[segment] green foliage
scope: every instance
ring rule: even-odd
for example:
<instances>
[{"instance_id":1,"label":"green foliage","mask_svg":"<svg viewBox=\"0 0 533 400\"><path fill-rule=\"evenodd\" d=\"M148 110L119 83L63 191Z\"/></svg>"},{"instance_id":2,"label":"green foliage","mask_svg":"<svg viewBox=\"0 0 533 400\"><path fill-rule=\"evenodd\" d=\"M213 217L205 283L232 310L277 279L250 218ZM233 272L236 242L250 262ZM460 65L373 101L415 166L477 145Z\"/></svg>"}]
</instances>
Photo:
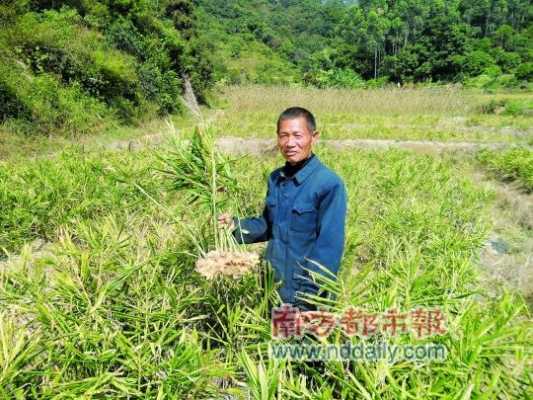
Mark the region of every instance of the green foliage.
<instances>
[{"instance_id":1,"label":"green foliage","mask_svg":"<svg viewBox=\"0 0 533 400\"><path fill-rule=\"evenodd\" d=\"M105 116L107 123L113 120L113 116L104 103L88 95L86 91L76 82L70 85L65 85L58 81L55 75L44 73L34 76L28 70L15 63L0 61L0 104L2 104L2 110L0 114L0 121L16 130L28 133L34 132L47 133L57 130L67 131L72 135L88 133L97 129Z\"/></svg>"},{"instance_id":2,"label":"green foliage","mask_svg":"<svg viewBox=\"0 0 533 400\"><path fill-rule=\"evenodd\" d=\"M0 398L146 398L222 398L230 394L259 399L418 398L428 393L445 398L482 397L529 398L529 348L532 340L528 311L519 295L489 293L481 286L473 260L488 233L486 207L491 195L478 187L457 168L457 159L395 150L346 153L321 149L320 157L344 178L350 194L346 252L339 282L328 283L338 297L332 304L321 304L325 310L340 314L350 305L379 314L392 307L405 312L416 307L438 307L445 313L447 333L430 339L447 347L447 358L441 362L366 363L333 361L321 363L280 362L268 357L266 348L271 337L269 305L278 304L269 270L237 280L207 282L195 274L187 236L173 224L173 218L161 212L132 187L138 182L193 229L200 229L207 210L194 209L163 182L147 173L154 161L153 153L91 154L66 153L56 159L25 164L2 164L2 178L15 188L14 194L20 201L2 198L0 217L32 214L37 227L45 221L48 206L54 225L60 212L53 203L62 204L68 217L57 226L57 234L45 237L53 242L47 255L32 254L26 246L19 261L11 259L0 270ZM260 211L266 180L256 179L278 162L272 158L241 158L236 169L241 182L253 182L248 192ZM423 344L419 339L404 335L385 339L392 344ZM352 340L336 330L323 344L339 345ZM30 229L20 235L30 242L36 236ZM166 148L158 150L164 158L173 158Z\"/></svg>"},{"instance_id":3,"label":"green foliage","mask_svg":"<svg viewBox=\"0 0 533 400\"><path fill-rule=\"evenodd\" d=\"M495 62L493 58L487 53L482 50L475 50L463 56L461 56L460 60L461 66L463 70L467 75L472 76L476 76L482 73L491 67L495 67ZM490 70L490 75L498 75L498 72L502 72L495 70Z\"/></svg>"},{"instance_id":4,"label":"green foliage","mask_svg":"<svg viewBox=\"0 0 533 400\"><path fill-rule=\"evenodd\" d=\"M385 2L378 0L352 2L308 0L301 2L238 1L200 0L199 14L202 26L202 35L213 38L224 65L231 64L227 60L239 59L254 42L259 42L269 47L287 63L300 70L298 82L319 86L350 87L358 86L357 80L347 76L347 71L366 80L383 78L394 82L459 81L484 74L488 68L500 68L503 74L511 75L521 68L515 79L506 80L506 85L515 86L528 79L527 67L520 66L531 62L531 7L524 1L513 2L505 0L491 7L489 2L460 1L456 2L402 0L395 2ZM228 69L229 80L236 81ZM224 80L224 68L220 74Z\"/></svg>"},{"instance_id":5,"label":"green foliage","mask_svg":"<svg viewBox=\"0 0 533 400\"><path fill-rule=\"evenodd\" d=\"M71 131L72 126L78 127L73 133L82 133L102 128L101 120L104 116L109 126L116 118L122 123L133 124L156 114L178 113L182 111L181 94L183 90L183 76L188 75L200 101L205 101L207 92L213 84L209 55L197 38L192 4L189 0L144 1L140 2L118 1L75 0L63 2L52 1L12 1L0 8L0 21L4 27L0 32L0 49L3 69L9 69L11 73L1 76L2 121L10 120L8 127L26 126L40 132ZM40 103L34 99L28 99L25 90L14 89L25 79L45 88L37 93L47 92ZM95 112L81 120L78 111L84 107ZM18 71L24 71L24 77L18 77Z\"/></svg>"},{"instance_id":6,"label":"green foliage","mask_svg":"<svg viewBox=\"0 0 533 400\"><path fill-rule=\"evenodd\" d=\"M150 191L151 184L145 166L135 166L135 160L125 155L109 155L107 160L93 156L86 156L80 151L73 150L64 152L56 159L42 160L24 165L0 165L0 249L10 251L19 249L23 241L41 238L52 240L60 226L67 226L75 219L92 219L107 213L107 209L114 208L119 209L144 198L141 194L131 189L129 182L133 181L142 183ZM128 172L124 172L122 162L127 162Z\"/></svg>"},{"instance_id":7,"label":"green foliage","mask_svg":"<svg viewBox=\"0 0 533 400\"><path fill-rule=\"evenodd\" d=\"M345 69L320 70L310 73L304 78L306 82L320 88L329 87L352 88L360 88L365 87L365 81L351 69L343 68Z\"/></svg>"},{"instance_id":8,"label":"green foliage","mask_svg":"<svg viewBox=\"0 0 533 400\"><path fill-rule=\"evenodd\" d=\"M516 78L529 81L533 81L533 62L527 62L518 66L516 70Z\"/></svg>"},{"instance_id":9,"label":"green foliage","mask_svg":"<svg viewBox=\"0 0 533 400\"><path fill-rule=\"evenodd\" d=\"M140 104L142 95L137 88L138 84L134 59L105 45L98 33L87 30L80 26L80 18L75 10L67 10L60 12L52 10L41 14L27 13L20 17L15 27L4 33L7 44L20 61L31 68L33 74L53 73L65 84L78 84L90 95L115 107L118 113L128 122L134 115L136 106Z\"/></svg>"},{"instance_id":10,"label":"green foliage","mask_svg":"<svg viewBox=\"0 0 533 400\"><path fill-rule=\"evenodd\" d=\"M185 79L189 79L200 102L208 104L214 82L234 84L305 85L340 88L379 87L387 83L434 82L451 81L482 89L528 87L533 75L532 52L531 8L528 2L503 0L490 7L487 2L458 1L454 2L405 0L394 2L375 0L355 2L309 0L297 2L198 0L145 0L141 1L77 0L8 0L0 4L0 61L4 75L0 77L0 121L9 129L47 133L86 133L119 123L134 124L157 115L183 112L181 96ZM27 89L34 80L39 90L32 98ZM81 115L84 108L90 111L86 116Z\"/></svg>"},{"instance_id":11,"label":"green foliage","mask_svg":"<svg viewBox=\"0 0 533 400\"><path fill-rule=\"evenodd\" d=\"M501 151L494 151L486 150L478 153L477 158L480 162L483 165L494 175L505 181L518 181L521 186L528 192L533 192L533 151L526 148L517 147L512 149ZM533 108L530 103L530 111Z\"/></svg>"},{"instance_id":12,"label":"green foliage","mask_svg":"<svg viewBox=\"0 0 533 400\"><path fill-rule=\"evenodd\" d=\"M469 88L473 88L494 90L502 88L509 88L520 87L524 86L524 83L517 80L515 75L509 74L495 75L489 68L486 72L478 76L466 78L464 82L465 87Z\"/></svg>"},{"instance_id":13,"label":"green foliage","mask_svg":"<svg viewBox=\"0 0 533 400\"><path fill-rule=\"evenodd\" d=\"M524 115L522 116L533 115L533 101L529 99L507 99L495 100L493 99L488 103L480 106L480 112L488 114L499 114L515 116Z\"/></svg>"},{"instance_id":14,"label":"green foliage","mask_svg":"<svg viewBox=\"0 0 533 400\"><path fill-rule=\"evenodd\" d=\"M222 31L220 27L215 30L206 20L210 17L200 14L203 21L202 30L202 41L210 44L215 55L214 72L214 77L219 83L234 84L242 84L251 83L271 85L275 84L282 85L289 85L301 80L297 67L290 63L277 52L266 45L244 35L232 34Z\"/></svg>"}]
</instances>

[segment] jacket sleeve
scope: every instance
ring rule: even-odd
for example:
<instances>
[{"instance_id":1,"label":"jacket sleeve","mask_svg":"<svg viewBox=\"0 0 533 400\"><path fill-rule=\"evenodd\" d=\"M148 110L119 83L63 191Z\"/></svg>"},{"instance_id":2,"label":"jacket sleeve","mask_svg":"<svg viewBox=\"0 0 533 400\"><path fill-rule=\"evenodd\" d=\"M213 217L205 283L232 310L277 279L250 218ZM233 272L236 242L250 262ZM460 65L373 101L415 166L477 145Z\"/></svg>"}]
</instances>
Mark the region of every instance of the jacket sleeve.
<instances>
[{"instance_id":1,"label":"jacket sleeve","mask_svg":"<svg viewBox=\"0 0 533 400\"><path fill-rule=\"evenodd\" d=\"M347 196L345 187L343 182L339 179L325 194L320 201L318 212L318 223L317 238L311 251L302 266L304 268L328 276L316 263L324 267L336 276L339 269L344 249L345 233L345 224L347 208ZM314 293L319 289L307 272L303 270L303 275L306 279L299 279L300 284L298 290L303 292Z\"/></svg>"},{"instance_id":2,"label":"jacket sleeve","mask_svg":"<svg viewBox=\"0 0 533 400\"><path fill-rule=\"evenodd\" d=\"M232 218L236 227L233 233L234 238L236 239L237 243L242 244L261 242L269 240L271 235L270 233L271 229L268 222L268 207L265 205L261 216L245 218L241 219L237 217Z\"/></svg>"},{"instance_id":3,"label":"jacket sleeve","mask_svg":"<svg viewBox=\"0 0 533 400\"><path fill-rule=\"evenodd\" d=\"M241 219L238 217L233 217L233 221L236 228L232 233L238 244L245 244L261 242L270 240L272 227L269 221L268 209L265 199L265 203L262 214L258 216ZM270 180L269 178L267 194L267 198L270 192Z\"/></svg>"}]
</instances>

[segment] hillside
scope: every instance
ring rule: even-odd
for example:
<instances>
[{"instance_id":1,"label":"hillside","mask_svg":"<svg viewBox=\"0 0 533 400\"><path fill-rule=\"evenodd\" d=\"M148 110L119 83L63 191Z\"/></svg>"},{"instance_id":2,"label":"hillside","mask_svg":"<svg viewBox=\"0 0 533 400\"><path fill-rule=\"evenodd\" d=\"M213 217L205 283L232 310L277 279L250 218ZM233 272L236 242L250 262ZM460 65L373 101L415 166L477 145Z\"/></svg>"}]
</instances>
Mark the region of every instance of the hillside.
<instances>
[{"instance_id":1,"label":"hillside","mask_svg":"<svg viewBox=\"0 0 533 400\"><path fill-rule=\"evenodd\" d=\"M366 0L361 1L319 0L290 1L242 0L228 2L221 0L199 0L203 36L207 35L215 42L226 69L219 73L232 84L250 81L257 83L289 83L302 82L318 86L364 86L366 80L378 80L377 85L385 82L454 81L483 86L517 86L533 77L531 20L533 9L529 1L435 1L406 0L400 1ZM473 76L479 79L468 82Z\"/></svg>"},{"instance_id":2,"label":"hillside","mask_svg":"<svg viewBox=\"0 0 533 400\"><path fill-rule=\"evenodd\" d=\"M119 126L134 126L168 115L182 114L184 83L189 78L199 102L208 105L214 101L212 88L216 85L253 84L357 88L416 83L458 83L483 89L506 88L529 88L533 76L532 25L533 6L522 0L466 1L365 1L315 0L293 1L241 0L228 2L219 0L70 0L64 1L6 0L0 6L0 136L7 134L77 136L98 132L106 132Z\"/></svg>"},{"instance_id":3,"label":"hillside","mask_svg":"<svg viewBox=\"0 0 533 400\"><path fill-rule=\"evenodd\" d=\"M206 93L213 82L207 47L202 46L197 37L193 4L189 1L178 0L158 1L76 1L38 1L10 0L0 6L0 121L7 130L28 133L42 133L49 134L62 132L74 135L97 131L118 124L131 124L170 113L179 113L183 107L180 100L184 79L190 79L200 101L206 101Z\"/></svg>"}]
</instances>

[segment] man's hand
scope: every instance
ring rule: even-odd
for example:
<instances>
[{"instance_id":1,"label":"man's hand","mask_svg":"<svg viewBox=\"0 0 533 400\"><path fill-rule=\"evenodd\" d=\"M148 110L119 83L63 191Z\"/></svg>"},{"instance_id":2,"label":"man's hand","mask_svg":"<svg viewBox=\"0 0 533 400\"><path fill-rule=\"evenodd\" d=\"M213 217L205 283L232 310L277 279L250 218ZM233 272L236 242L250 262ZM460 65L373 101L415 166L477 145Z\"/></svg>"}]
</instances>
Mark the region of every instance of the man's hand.
<instances>
[{"instance_id":1,"label":"man's hand","mask_svg":"<svg viewBox=\"0 0 533 400\"><path fill-rule=\"evenodd\" d=\"M226 228L232 231L236 228L234 223L233 218L229 213L223 213L219 215L217 219L219 228Z\"/></svg>"}]
</instances>

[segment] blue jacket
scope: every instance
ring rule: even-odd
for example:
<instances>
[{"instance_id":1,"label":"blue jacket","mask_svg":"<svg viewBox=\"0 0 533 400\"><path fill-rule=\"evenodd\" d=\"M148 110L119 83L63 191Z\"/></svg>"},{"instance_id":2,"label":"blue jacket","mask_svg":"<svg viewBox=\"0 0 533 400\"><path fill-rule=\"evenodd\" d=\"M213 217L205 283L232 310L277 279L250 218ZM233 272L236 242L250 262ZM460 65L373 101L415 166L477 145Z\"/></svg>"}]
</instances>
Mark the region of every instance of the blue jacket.
<instances>
[{"instance_id":1,"label":"blue jacket","mask_svg":"<svg viewBox=\"0 0 533 400\"><path fill-rule=\"evenodd\" d=\"M292 177L285 176L281 167L271 173L268 180L268 190L262 215L239 220L235 218L237 227L233 233L238 243L253 243L269 240L265 257L273 266L276 281L281 280L280 296L284 302L298 305L300 301L295 298L296 292L316 293L318 289L309 278L309 274L303 268L322 273L316 265L307 259L314 260L337 276L344 248L346 207L347 199L345 185L340 177L321 163L316 155Z\"/></svg>"}]
</instances>

